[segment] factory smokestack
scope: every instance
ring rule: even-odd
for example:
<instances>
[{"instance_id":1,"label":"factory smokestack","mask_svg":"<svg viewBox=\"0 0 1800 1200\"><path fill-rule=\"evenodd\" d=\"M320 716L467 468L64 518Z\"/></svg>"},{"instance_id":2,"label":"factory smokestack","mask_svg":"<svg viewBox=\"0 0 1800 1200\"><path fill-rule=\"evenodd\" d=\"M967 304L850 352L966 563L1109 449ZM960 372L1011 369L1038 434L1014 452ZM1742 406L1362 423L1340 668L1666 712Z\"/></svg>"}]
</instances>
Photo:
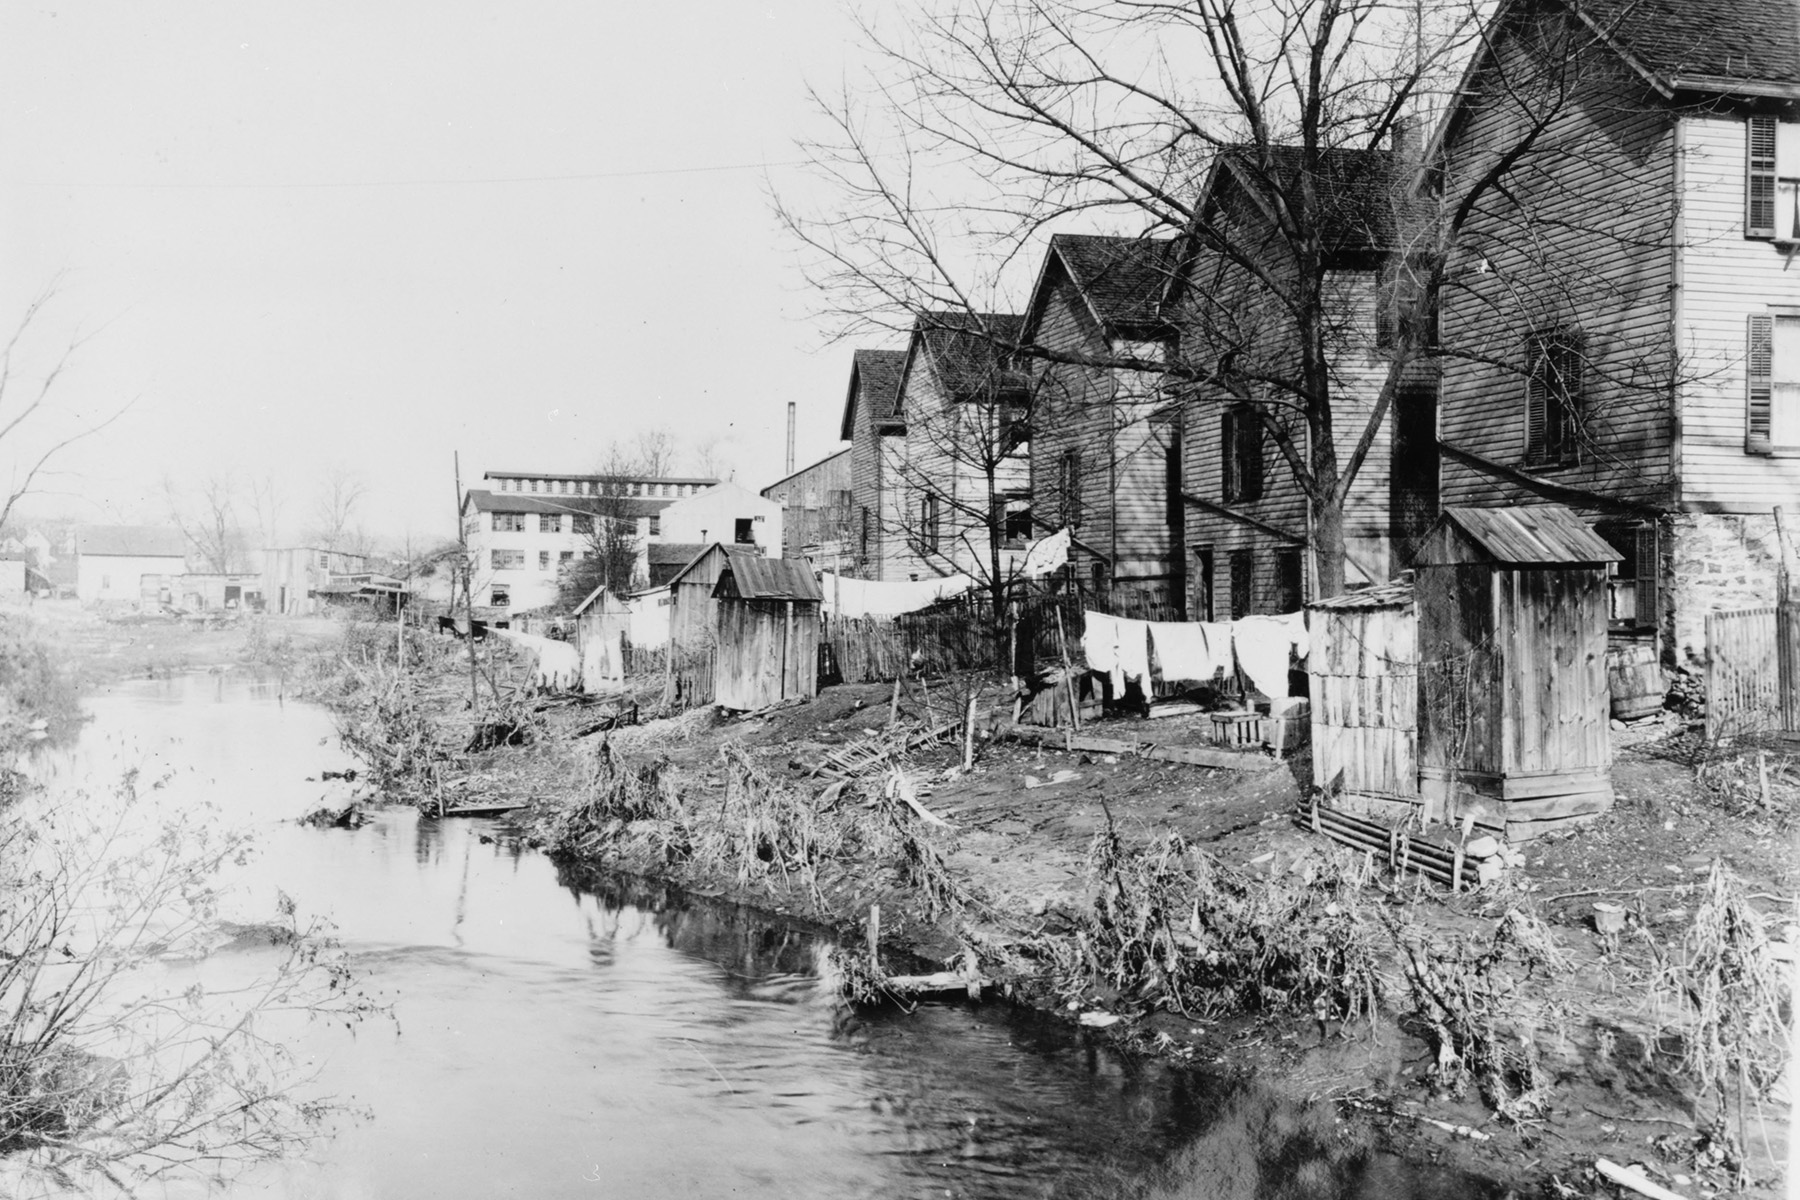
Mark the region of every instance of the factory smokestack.
<instances>
[{"instance_id":1,"label":"factory smokestack","mask_svg":"<svg viewBox=\"0 0 1800 1200\"><path fill-rule=\"evenodd\" d=\"M795 469L796 402L790 401L787 407L786 469L784 473L791 476Z\"/></svg>"}]
</instances>

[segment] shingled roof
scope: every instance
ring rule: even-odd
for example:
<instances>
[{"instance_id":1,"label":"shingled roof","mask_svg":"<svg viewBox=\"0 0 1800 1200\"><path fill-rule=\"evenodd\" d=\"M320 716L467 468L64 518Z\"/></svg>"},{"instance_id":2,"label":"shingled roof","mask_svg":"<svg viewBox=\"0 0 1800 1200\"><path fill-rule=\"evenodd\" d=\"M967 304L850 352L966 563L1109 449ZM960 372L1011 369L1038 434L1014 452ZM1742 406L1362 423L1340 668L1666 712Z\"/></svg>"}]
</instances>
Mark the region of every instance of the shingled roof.
<instances>
[{"instance_id":1,"label":"shingled roof","mask_svg":"<svg viewBox=\"0 0 1800 1200\"><path fill-rule=\"evenodd\" d=\"M1666 90L1739 91L1746 85L1774 85L1785 94L1800 93L1800 0L1577 0L1569 6L1638 67L1654 76Z\"/></svg>"},{"instance_id":2,"label":"shingled roof","mask_svg":"<svg viewBox=\"0 0 1800 1200\"><path fill-rule=\"evenodd\" d=\"M1395 236L1396 177L1392 150L1338 147L1320 149L1314 183L1320 206L1320 233L1326 253L1341 253L1391 248ZM1233 147L1221 154L1219 167L1266 206L1274 195L1298 198L1305 169L1305 148L1285 145L1267 147L1268 167L1264 166L1261 152L1254 146Z\"/></svg>"},{"instance_id":3,"label":"shingled roof","mask_svg":"<svg viewBox=\"0 0 1800 1200\"><path fill-rule=\"evenodd\" d=\"M920 314L915 323L915 342L930 360L944 387L955 396L966 398L999 391L1025 388L1028 384L1025 374L1012 365L1006 343L1016 343L1023 329L1024 317L1014 314L989 314L943 311Z\"/></svg>"},{"instance_id":4,"label":"shingled roof","mask_svg":"<svg viewBox=\"0 0 1800 1200\"><path fill-rule=\"evenodd\" d=\"M1056 234L1049 239L1049 249L1021 336L1035 339L1044 301L1044 289L1053 275L1050 267L1058 263L1087 302L1087 307L1104 328L1131 333L1157 328L1163 319L1163 293L1179 259L1179 247L1172 237L1104 237L1093 234Z\"/></svg>"},{"instance_id":5,"label":"shingled roof","mask_svg":"<svg viewBox=\"0 0 1800 1200\"><path fill-rule=\"evenodd\" d=\"M465 500L465 511L470 508L480 512L563 514L594 514L603 512L609 516L639 517L656 515L674 501L674 497L596 497L588 496L548 497L512 494L498 494L482 489L468 489Z\"/></svg>"},{"instance_id":6,"label":"shingled roof","mask_svg":"<svg viewBox=\"0 0 1800 1200\"><path fill-rule=\"evenodd\" d=\"M893 420L897 406L899 386L907 357L907 351L859 349L855 351L841 429L841 437L845 440L853 439L856 408L859 402L869 404L871 419L877 422Z\"/></svg>"}]
</instances>

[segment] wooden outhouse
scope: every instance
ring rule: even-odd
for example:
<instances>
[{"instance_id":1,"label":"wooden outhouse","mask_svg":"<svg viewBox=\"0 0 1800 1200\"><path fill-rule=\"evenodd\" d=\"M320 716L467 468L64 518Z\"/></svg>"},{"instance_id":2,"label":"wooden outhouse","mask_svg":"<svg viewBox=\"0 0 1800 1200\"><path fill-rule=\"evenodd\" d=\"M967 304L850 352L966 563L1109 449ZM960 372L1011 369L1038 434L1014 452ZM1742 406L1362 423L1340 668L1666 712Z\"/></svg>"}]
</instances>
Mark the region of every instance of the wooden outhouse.
<instances>
[{"instance_id":1,"label":"wooden outhouse","mask_svg":"<svg viewBox=\"0 0 1800 1200\"><path fill-rule=\"evenodd\" d=\"M666 662L667 680L664 699L669 703L704 704L713 700L713 679L718 617L714 589L729 560L730 553L722 543L714 542L698 552L669 579L669 638Z\"/></svg>"},{"instance_id":2,"label":"wooden outhouse","mask_svg":"<svg viewBox=\"0 0 1800 1200\"><path fill-rule=\"evenodd\" d=\"M1418 741L1418 624L1412 584L1409 579L1347 593L1310 605L1308 667L1314 783L1328 804L1365 815L1403 818L1416 812L1420 803Z\"/></svg>"},{"instance_id":3,"label":"wooden outhouse","mask_svg":"<svg viewBox=\"0 0 1800 1200\"><path fill-rule=\"evenodd\" d=\"M624 643L630 630L631 610L625 599L601 584L574 609L576 646L580 657L584 690L591 692L622 686L624 673Z\"/></svg>"},{"instance_id":4,"label":"wooden outhouse","mask_svg":"<svg viewBox=\"0 0 1800 1200\"><path fill-rule=\"evenodd\" d=\"M1604 812L1612 805L1607 676L1607 568L1621 556L1563 505L1539 505L1495 508L1447 508L1427 535L1414 563L1418 617L1420 788L1428 816L1458 824L1471 815L1476 823L1518 841Z\"/></svg>"},{"instance_id":5,"label":"wooden outhouse","mask_svg":"<svg viewBox=\"0 0 1800 1200\"><path fill-rule=\"evenodd\" d=\"M717 651L714 670L714 702L725 708L750 711L786 700L816 696L823 596L807 561L730 553L713 592L717 607Z\"/></svg>"}]
</instances>

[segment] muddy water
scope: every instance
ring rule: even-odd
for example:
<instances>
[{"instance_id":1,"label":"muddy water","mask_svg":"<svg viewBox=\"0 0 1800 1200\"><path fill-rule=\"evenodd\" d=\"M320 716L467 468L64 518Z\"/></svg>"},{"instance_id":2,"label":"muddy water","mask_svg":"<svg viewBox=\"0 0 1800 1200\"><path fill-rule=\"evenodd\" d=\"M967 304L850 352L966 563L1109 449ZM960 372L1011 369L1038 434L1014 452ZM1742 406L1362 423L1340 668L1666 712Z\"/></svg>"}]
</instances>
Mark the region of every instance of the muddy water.
<instances>
[{"instance_id":1,"label":"muddy water","mask_svg":"<svg viewBox=\"0 0 1800 1200\"><path fill-rule=\"evenodd\" d=\"M64 787L135 764L166 779L172 803L216 803L222 822L255 829L260 853L232 882L225 916L265 921L280 893L332 920L370 990L392 1004L395 1021L301 1033L300 1055L317 1073L312 1088L366 1109L305 1161L258 1169L231 1186L230 1195L308 1198L687 1197L1082 1197L1141 1195L1154 1166L1185 1146L1197 1167L1188 1196L1469 1196L1486 1189L1367 1155L1325 1160L1319 1126L1200 1075L1123 1061L1063 1027L999 1007L937 1004L852 1017L840 1012L818 984L819 937L735 907L558 867L484 820L424 821L411 809L386 809L360 831L302 829L291 820L331 791L319 771L347 766L325 713L249 681L197 676L121 686L92 700L93 721L73 755L51 767ZM215 980L239 980L267 963L253 941L219 949L196 970Z\"/></svg>"}]
</instances>

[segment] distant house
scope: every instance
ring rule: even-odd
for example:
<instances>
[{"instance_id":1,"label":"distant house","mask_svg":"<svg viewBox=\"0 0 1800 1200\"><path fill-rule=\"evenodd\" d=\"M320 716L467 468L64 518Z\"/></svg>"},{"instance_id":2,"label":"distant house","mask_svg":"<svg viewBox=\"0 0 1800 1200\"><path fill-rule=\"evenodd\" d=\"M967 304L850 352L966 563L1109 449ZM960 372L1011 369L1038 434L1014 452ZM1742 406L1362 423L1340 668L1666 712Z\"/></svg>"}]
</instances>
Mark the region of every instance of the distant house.
<instances>
[{"instance_id":1,"label":"distant house","mask_svg":"<svg viewBox=\"0 0 1800 1200\"><path fill-rule=\"evenodd\" d=\"M22 550L17 551L0 551L0 596L19 596L24 594L28 587L28 555Z\"/></svg>"},{"instance_id":2,"label":"distant house","mask_svg":"<svg viewBox=\"0 0 1800 1200\"><path fill-rule=\"evenodd\" d=\"M992 578L999 548L1022 549L1031 536L1029 453L1030 378L1015 362L1007 344L1018 338L1023 319L1017 315L938 312L917 317L899 384L897 413L905 421L904 459L898 470L901 496L899 538L903 546L899 577L968 574L980 579ZM1002 555L1001 576L1010 570L1010 558Z\"/></svg>"},{"instance_id":3,"label":"distant house","mask_svg":"<svg viewBox=\"0 0 1800 1200\"><path fill-rule=\"evenodd\" d=\"M1541 4L1505 2L1467 74L1426 162L1451 187L1499 169L1502 187L1470 216L1440 304L1441 337L1460 351L1444 361L1439 418L1443 504L1493 506L1554 500L1573 508L1619 551L1607 596L1613 636L1660 643L1665 660L1704 657L1706 612L1770 603L1779 560L1772 507L1800 503L1800 116L1800 12L1792 0L1684 0L1680 4L1596 0L1575 10ZM1549 63L1558 90L1537 102L1545 126L1529 153L1508 158L1531 98L1518 81L1532 81L1544 45L1579 46L1574 64Z\"/></svg>"},{"instance_id":4,"label":"distant house","mask_svg":"<svg viewBox=\"0 0 1800 1200\"><path fill-rule=\"evenodd\" d=\"M1184 565L1180 411L1157 372L1087 365L1077 360L1139 359L1152 364L1166 363L1174 328L1164 317L1161 303L1176 263L1176 241L1058 234L1053 236L1027 311L1021 340L1062 356L1041 366L1032 392L1031 487L1033 523L1042 531L1068 528L1076 539L1069 555L1075 581L1092 589L1125 588L1148 591L1177 608L1182 604Z\"/></svg>"},{"instance_id":5,"label":"distant house","mask_svg":"<svg viewBox=\"0 0 1800 1200\"><path fill-rule=\"evenodd\" d=\"M369 556L315 547L287 547L261 550L260 592L264 610L279 615L310 615L321 611L325 604L326 589L331 585L370 575ZM225 594L221 583L220 599L222 603Z\"/></svg>"},{"instance_id":6,"label":"distant house","mask_svg":"<svg viewBox=\"0 0 1800 1200\"><path fill-rule=\"evenodd\" d=\"M769 557L781 557L783 543L783 512L780 504L727 480L672 502L662 511L659 537L670 541L704 543L719 542L735 548L755 547L757 552Z\"/></svg>"},{"instance_id":7,"label":"distant house","mask_svg":"<svg viewBox=\"0 0 1800 1200\"><path fill-rule=\"evenodd\" d=\"M908 357L906 351L855 350L841 426L841 437L851 443L850 477L853 567L845 573L876 580L907 578L902 566L904 549L901 474L905 451L905 425L897 410L900 380Z\"/></svg>"},{"instance_id":8,"label":"distant house","mask_svg":"<svg viewBox=\"0 0 1800 1200\"><path fill-rule=\"evenodd\" d=\"M147 526L82 526L75 532L76 595L83 603L123 603L152 606L173 602L173 581L186 573L186 542L178 530Z\"/></svg>"},{"instance_id":9,"label":"distant house","mask_svg":"<svg viewBox=\"0 0 1800 1200\"><path fill-rule=\"evenodd\" d=\"M651 588L663 588L693 560L709 547L710 543L669 541L652 543L645 549L648 565L647 577Z\"/></svg>"},{"instance_id":10,"label":"distant house","mask_svg":"<svg viewBox=\"0 0 1800 1200\"><path fill-rule=\"evenodd\" d=\"M763 489L761 495L783 507L781 558L811 558L825 567L853 563L855 554L851 481L852 449L846 448L799 470Z\"/></svg>"}]
</instances>

